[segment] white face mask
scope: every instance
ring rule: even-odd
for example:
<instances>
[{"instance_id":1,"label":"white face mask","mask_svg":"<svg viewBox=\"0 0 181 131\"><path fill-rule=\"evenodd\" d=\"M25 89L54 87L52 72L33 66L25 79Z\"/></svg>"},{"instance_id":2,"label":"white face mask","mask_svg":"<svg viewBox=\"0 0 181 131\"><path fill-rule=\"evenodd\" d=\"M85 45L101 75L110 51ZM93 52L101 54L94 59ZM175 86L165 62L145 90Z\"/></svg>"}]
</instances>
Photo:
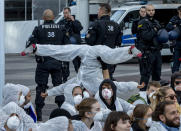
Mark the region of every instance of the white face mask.
<instances>
[{"instance_id":1,"label":"white face mask","mask_svg":"<svg viewBox=\"0 0 181 131\"><path fill-rule=\"evenodd\" d=\"M94 121L102 121L103 117L103 112L101 111L97 112L95 112L95 116L93 118Z\"/></svg>"},{"instance_id":2,"label":"white face mask","mask_svg":"<svg viewBox=\"0 0 181 131\"><path fill-rule=\"evenodd\" d=\"M31 106L31 102L27 103L24 107L26 109L27 109Z\"/></svg>"},{"instance_id":3,"label":"white face mask","mask_svg":"<svg viewBox=\"0 0 181 131\"><path fill-rule=\"evenodd\" d=\"M21 106L25 103L25 96L23 95L21 95L19 101L18 100L18 105Z\"/></svg>"},{"instance_id":4,"label":"white face mask","mask_svg":"<svg viewBox=\"0 0 181 131\"><path fill-rule=\"evenodd\" d=\"M88 92L86 91L83 92L84 99L87 98L91 97L90 96Z\"/></svg>"},{"instance_id":5,"label":"white face mask","mask_svg":"<svg viewBox=\"0 0 181 131\"><path fill-rule=\"evenodd\" d=\"M147 127L151 127L152 123L152 118L150 116L147 120L146 125Z\"/></svg>"},{"instance_id":6,"label":"white face mask","mask_svg":"<svg viewBox=\"0 0 181 131\"><path fill-rule=\"evenodd\" d=\"M108 89L103 89L102 91L102 95L104 99L110 99L112 96L112 92Z\"/></svg>"},{"instance_id":7,"label":"white face mask","mask_svg":"<svg viewBox=\"0 0 181 131\"><path fill-rule=\"evenodd\" d=\"M20 121L18 117L17 116L13 116L11 117L7 120L7 124L8 128L12 130L16 130L19 126L20 125Z\"/></svg>"},{"instance_id":8,"label":"white face mask","mask_svg":"<svg viewBox=\"0 0 181 131\"><path fill-rule=\"evenodd\" d=\"M75 96L73 97L74 101L75 106L76 105L80 104L80 103L82 100L82 96L80 95Z\"/></svg>"},{"instance_id":9,"label":"white face mask","mask_svg":"<svg viewBox=\"0 0 181 131\"><path fill-rule=\"evenodd\" d=\"M155 90L154 92L150 93L148 97L149 99L150 97L151 99L152 95L154 100L156 98L156 96L153 96L155 94Z\"/></svg>"}]
</instances>

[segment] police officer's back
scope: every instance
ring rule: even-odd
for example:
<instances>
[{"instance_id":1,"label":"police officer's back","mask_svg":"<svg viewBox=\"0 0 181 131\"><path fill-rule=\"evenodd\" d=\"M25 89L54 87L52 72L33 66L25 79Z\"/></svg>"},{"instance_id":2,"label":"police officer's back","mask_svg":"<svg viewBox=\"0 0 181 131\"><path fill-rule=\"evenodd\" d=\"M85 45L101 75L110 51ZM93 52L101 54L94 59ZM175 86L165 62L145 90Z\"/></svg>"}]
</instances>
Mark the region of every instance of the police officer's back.
<instances>
[{"instance_id":1,"label":"police officer's back","mask_svg":"<svg viewBox=\"0 0 181 131\"><path fill-rule=\"evenodd\" d=\"M86 36L86 42L90 45L106 45L110 47L111 48L115 48L115 46L120 46L121 44L121 37L122 33L119 25L115 22L110 20L111 7L107 4L103 4L99 6L101 7L100 8L98 13L98 17L99 19L94 22L89 28L88 30L88 34Z\"/></svg>"},{"instance_id":2,"label":"police officer's back","mask_svg":"<svg viewBox=\"0 0 181 131\"><path fill-rule=\"evenodd\" d=\"M98 20L97 20L90 26L88 30L88 34L87 34L85 39L86 39L87 44L92 45L105 45L111 48L115 48L117 46L121 46L121 40L122 32L120 26L115 22L110 20L111 8L109 4L101 4L98 13ZM115 65L106 65L108 66L109 74L111 79L114 80L113 75L114 71L116 67Z\"/></svg>"},{"instance_id":3,"label":"police officer's back","mask_svg":"<svg viewBox=\"0 0 181 131\"><path fill-rule=\"evenodd\" d=\"M49 74L51 74L53 86L57 86L61 84L62 82L61 76L62 74L61 69L61 65L60 61L48 56L36 56L37 65L35 77L35 81L37 85L36 90L36 96L35 100L37 116L37 120L40 121L42 120L42 109L44 105L44 98L41 97L41 92L46 92L44 91L48 88L47 83L48 85L48 80ZM65 29L61 28L63 27L59 25L54 23L53 18L54 20L54 15L52 11L48 9L46 10L45 10L43 14L44 24L41 25L35 28L30 39L31 41L31 43L46 44L59 45L69 43L69 41L65 33Z\"/></svg>"},{"instance_id":4,"label":"police officer's back","mask_svg":"<svg viewBox=\"0 0 181 131\"><path fill-rule=\"evenodd\" d=\"M177 72L175 71L179 71L180 63L179 57L180 59L181 57L181 37L179 37L176 39L176 43L175 41L172 42L171 47L173 50L174 48L173 57L173 62L172 73ZM167 31L170 31L176 29L176 28L181 31L181 6L179 6L177 10L178 11L178 15L172 17L166 27Z\"/></svg>"},{"instance_id":5,"label":"police officer's back","mask_svg":"<svg viewBox=\"0 0 181 131\"><path fill-rule=\"evenodd\" d=\"M137 47L142 53L143 54L142 59L142 65L143 70L141 73L141 78L140 83L144 82L146 86L145 87L143 90L146 90L146 87L148 83L151 74L152 76L152 80L155 81L160 81L161 71L162 60L161 59L161 54L160 50L162 49L162 45L158 42L157 37L157 33L161 28L161 27L158 21L154 19L155 10L153 6L154 5L148 5L147 4L146 9L147 16L143 19L138 22L138 26L137 41Z\"/></svg>"}]
</instances>

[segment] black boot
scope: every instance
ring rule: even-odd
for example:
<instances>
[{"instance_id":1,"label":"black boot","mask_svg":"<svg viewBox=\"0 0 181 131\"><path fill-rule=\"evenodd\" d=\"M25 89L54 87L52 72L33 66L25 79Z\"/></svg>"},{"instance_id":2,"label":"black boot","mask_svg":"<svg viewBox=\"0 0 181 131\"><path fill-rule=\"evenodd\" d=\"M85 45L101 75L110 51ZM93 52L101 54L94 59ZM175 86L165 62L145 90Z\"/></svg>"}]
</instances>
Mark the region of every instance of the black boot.
<instances>
[{"instance_id":1,"label":"black boot","mask_svg":"<svg viewBox=\"0 0 181 131\"><path fill-rule=\"evenodd\" d=\"M37 117L37 121L42 121L42 109L36 109Z\"/></svg>"}]
</instances>

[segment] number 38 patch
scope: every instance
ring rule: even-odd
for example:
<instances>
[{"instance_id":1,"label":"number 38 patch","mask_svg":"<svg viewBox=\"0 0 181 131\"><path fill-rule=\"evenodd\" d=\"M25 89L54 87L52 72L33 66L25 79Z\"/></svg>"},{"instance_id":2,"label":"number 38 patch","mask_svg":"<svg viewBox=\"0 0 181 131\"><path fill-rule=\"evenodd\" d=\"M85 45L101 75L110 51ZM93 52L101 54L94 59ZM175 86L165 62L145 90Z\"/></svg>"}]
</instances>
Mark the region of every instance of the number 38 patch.
<instances>
[{"instance_id":1,"label":"number 38 patch","mask_svg":"<svg viewBox=\"0 0 181 131\"><path fill-rule=\"evenodd\" d=\"M48 37L55 37L55 32L48 32Z\"/></svg>"}]
</instances>

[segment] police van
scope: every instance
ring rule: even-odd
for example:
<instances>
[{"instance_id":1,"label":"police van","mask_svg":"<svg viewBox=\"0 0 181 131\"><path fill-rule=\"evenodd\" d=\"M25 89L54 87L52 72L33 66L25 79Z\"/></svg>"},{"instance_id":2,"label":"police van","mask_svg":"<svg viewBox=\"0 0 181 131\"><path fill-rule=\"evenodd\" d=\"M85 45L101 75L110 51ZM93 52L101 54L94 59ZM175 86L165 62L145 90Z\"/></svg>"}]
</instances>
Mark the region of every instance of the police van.
<instances>
[{"instance_id":1,"label":"police van","mask_svg":"<svg viewBox=\"0 0 181 131\"><path fill-rule=\"evenodd\" d=\"M122 46L134 45L135 43L136 35L132 34L131 30L132 26L133 20L139 17L139 8L140 10L141 6L145 6L143 5L125 5L120 7L114 8L112 10L113 15L111 16L111 20L112 20L118 23L121 27L123 30L122 43L121 47ZM155 8L155 16L154 18L158 20L163 27L165 27L168 23L171 18L175 15L177 14L177 7L181 5L181 4L153 4L153 5ZM166 43L163 48L162 51L162 56L171 56L172 54L170 51L168 43Z\"/></svg>"}]
</instances>

